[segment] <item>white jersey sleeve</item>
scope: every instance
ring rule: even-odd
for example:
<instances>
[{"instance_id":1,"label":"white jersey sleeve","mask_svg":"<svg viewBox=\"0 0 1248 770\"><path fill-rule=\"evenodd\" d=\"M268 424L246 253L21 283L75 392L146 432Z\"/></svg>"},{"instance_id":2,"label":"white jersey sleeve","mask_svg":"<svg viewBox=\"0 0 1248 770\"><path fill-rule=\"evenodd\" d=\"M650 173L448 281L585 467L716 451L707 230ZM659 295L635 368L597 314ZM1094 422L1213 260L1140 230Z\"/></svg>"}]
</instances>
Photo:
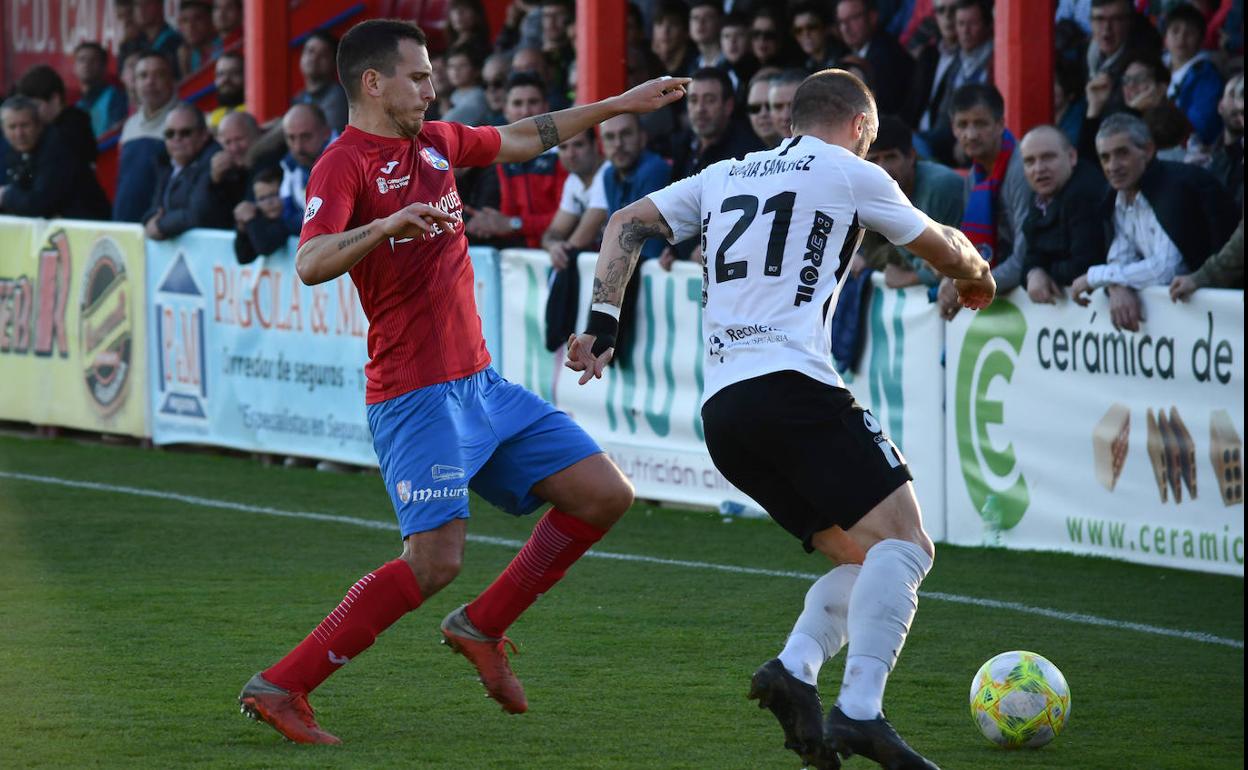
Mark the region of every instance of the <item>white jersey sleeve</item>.
<instances>
[{"instance_id":1,"label":"white jersey sleeve","mask_svg":"<svg viewBox=\"0 0 1248 770\"><path fill-rule=\"evenodd\" d=\"M853 189L860 223L866 228L879 233L895 245L903 245L912 242L926 229L927 221L902 192L896 182L880 167L873 164L862 164L854 167L855 175Z\"/></svg>"},{"instance_id":2,"label":"white jersey sleeve","mask_svg":"<svg viewBox=\"0 0 1248 770\"><path fill-rule=\"evenodd\" d=\"M587 194L587 209L595 209L608 210L608 203L605 191L605 183L604 178L608 163L604 162L599 167L593 178Z\"/></svg>"},{"instance_id":3,"label":"white jersey sleeve","mask_svg":"<svg viewBox=\"0 0 1248 770\"><path fill-rule=\"evenodd\" d=\"M559 206L559 210L566 212L575 216L581 216L584 212L584 197L585 187L579 178L574 174L569 174L565 179L562 190Z\"/></svg>"},{"instance_id":4,"label":"white jersey sleeve","mask_svg":"<svg viewBox=\"0 0 1248 770\"><path fill-rule=\"evenodd\" d=\"M700 234L702 217L702 206L701 201L703 174L699 173L671 184L660 190L651 193L647 196L660 212L673 234L669 241L672 245Z\"/></svg>"}]
</instances>

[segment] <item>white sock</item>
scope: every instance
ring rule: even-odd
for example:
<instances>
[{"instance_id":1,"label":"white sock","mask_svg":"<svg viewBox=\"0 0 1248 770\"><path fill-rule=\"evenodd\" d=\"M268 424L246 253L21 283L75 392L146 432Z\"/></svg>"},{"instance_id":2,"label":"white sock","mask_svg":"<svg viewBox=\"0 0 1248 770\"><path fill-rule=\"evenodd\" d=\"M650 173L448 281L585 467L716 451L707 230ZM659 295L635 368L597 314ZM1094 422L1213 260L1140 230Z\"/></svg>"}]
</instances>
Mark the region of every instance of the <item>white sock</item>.
<instances>
[{"instance_id":1,"label":"white sock","mask_svg":"<svg viewBox=\"0 0 1248 770\"><path fill-rule=\"evenodd\" d=\"M837 704L850 719L875 719L881 715L883 694L890 673L903 646L916 610L918 588L932 564L932 559L917 544L889 538L878 543L869 550L851 595L848 614L849 648L845 672Z\"/></svg>"},{"instance_id":2,"label":"white sock","mask_svg":"<svg viewBox=\"0 0 1248 770\"><path fill-rule=\"evenodd\" d=\"M779 658L789 673L807 684L816 685L819 671L825 661L835 656L846 643L848 632L847 617L851 593L860 570L860 565L840 565L819 578L807 592L803 609Z\"/></svg>"}]
</instances>

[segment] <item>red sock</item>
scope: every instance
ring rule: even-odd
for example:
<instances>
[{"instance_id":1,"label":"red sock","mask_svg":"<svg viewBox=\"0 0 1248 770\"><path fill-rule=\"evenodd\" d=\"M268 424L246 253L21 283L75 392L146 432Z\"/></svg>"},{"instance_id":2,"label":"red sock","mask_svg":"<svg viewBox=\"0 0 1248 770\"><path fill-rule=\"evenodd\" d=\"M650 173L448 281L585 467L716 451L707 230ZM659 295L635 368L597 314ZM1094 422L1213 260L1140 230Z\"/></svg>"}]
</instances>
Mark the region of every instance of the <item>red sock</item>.
<instances>
[{"instance_id":1,"label":"red sock","mask_svg":"<svg viewBox=\"0 0 1248 770\"><path fill-rule=\"evenodd\" d=\"M355 583L335 610L328 616L295 648L277 663L263 672L264 678L277 686L296 692L309 693L339 668L373 644L376 637L406 613L419 607L423 598L411 568L402 560L396 559L365 575Z\"/></svg>"},{"instance_id":2,"label":"red sock","mask_svg":"<svg viewBox=\"0 0 1248 770\"><path fill-rule=\"evenodd\" d=\"M501 637L506 629L541 595L562 578L569 567L579 559L605 532L552 507L535 526L530 538L502 574L476 599L466 607L468 618L479 631L491 637Z\"/></svg>"}]
</instances>

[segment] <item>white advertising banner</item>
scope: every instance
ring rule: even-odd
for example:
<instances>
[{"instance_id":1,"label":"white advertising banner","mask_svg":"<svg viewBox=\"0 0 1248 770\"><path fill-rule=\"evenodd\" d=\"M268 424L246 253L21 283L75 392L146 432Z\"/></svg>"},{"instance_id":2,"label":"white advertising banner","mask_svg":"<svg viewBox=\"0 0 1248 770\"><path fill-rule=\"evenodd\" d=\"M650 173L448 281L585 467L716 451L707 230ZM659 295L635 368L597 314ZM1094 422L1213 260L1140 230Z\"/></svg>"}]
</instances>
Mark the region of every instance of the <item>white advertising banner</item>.
<instances>
[{"instance_id":1,"label":"white advertising banner","mask_svg":"<svg viewBox=\"0 0 1248 770\"><path fill-rule=\"evenodd\" d=\"M1099 291L1087 309L1066 301L1054 306L1032 304L1020 290L978 314L962 312L947 329L947 540L961 544L995 544L1019 548L1060 550L1109 556L1145 563L1244 576L1243 448L1244 410L1243 293L1238 291L1201 290L1190 304L1173 305L1162 287L1141 292L1146 320L1137 333L1114 330L1105 294Z\"/></svg>"},{"instance_id":2,"label":"white advertising banner","mask_svg":"<svg viewBox=\"0 0 1248 770\"><path fill-rule=\"evenodd\" d=\"M873 289L864 324L864 350L856 371L841 373L857 401L871 410L903 454L912 473L926 528L933 539L942 540L945 535L945 515L944 379L941 360L945 328L934 304L928 301L926 288L889 289L884 286L882 274L872 275Z\"/></svg>"}]
</instances>

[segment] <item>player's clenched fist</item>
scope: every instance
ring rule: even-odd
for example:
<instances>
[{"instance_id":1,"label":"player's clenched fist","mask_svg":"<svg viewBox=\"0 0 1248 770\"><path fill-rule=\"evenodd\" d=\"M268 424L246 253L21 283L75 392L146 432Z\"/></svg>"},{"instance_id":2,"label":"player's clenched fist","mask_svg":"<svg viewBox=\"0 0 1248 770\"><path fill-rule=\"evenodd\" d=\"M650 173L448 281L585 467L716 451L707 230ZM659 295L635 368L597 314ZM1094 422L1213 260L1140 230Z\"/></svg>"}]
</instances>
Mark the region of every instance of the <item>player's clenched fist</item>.
<instances>
[{"instance_id":1,"label":"player's clenched fist","mask_svg":"<svg viewBox=\"0 0 1248 770\"><path fill-rule=\"evenodd\" d=\"M614 107L624 113L648 113L681 99L685 94L686 86L691 82L691 78L666 76L647 81L613 98Z\"/></svg>"},{"instance_id":2,"label":"player's clenched fist","mask_svg":"<svg viewBox=\"0 0 1248 770\"><path fill-rule=\"evenodd\" d=\"M441 209L422 203L412 203L384 219L382 229L384 234L393 238L404 238L419 237L431 232L435 224L440 225L448 230L453 230L459 221L458 217Z\"/></svg>"},{"instance_id":3,"label":"player's clenched fist","mask_svg":"<svg viewBox=\"0 0 1248 770\"><path fill-rule=\"evenodd\" d=\"M996 286L995 281L990 271L986 270L980 277L973 279L956 279L954 283L960 304L968 309L979 310L988 306L994 299Z\"/></svg>"}]
</instances>

